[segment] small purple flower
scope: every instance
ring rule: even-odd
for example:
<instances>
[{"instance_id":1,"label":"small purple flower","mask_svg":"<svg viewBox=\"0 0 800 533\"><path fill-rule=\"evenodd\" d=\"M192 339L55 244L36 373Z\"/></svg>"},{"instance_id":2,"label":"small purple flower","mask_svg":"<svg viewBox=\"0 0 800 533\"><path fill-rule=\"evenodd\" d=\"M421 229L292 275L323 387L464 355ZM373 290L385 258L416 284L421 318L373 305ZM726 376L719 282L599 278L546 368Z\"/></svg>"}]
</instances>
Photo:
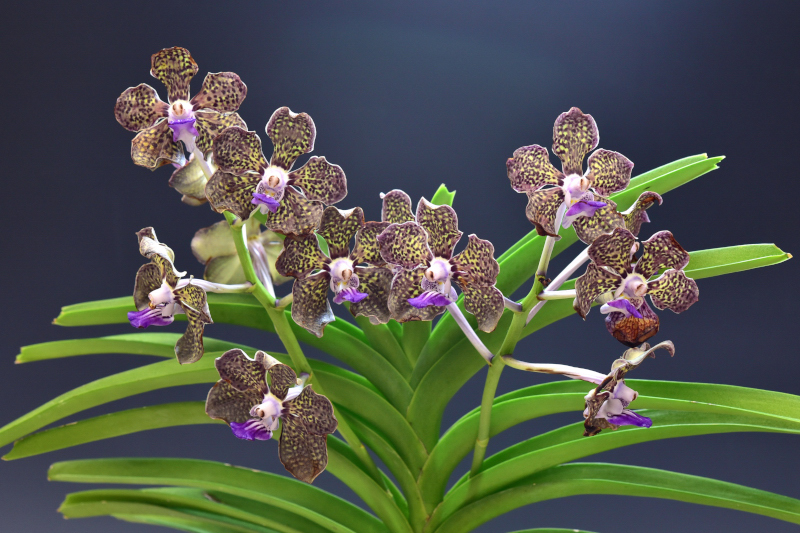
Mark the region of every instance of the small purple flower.
<instances>
[{"instance_id":1,"label":"small purple flower","mask_svg":"<svg viewBox=\"0 0 800 533\"><path fill-rule=\"evenodd\" d=\"M269 440L276 429L281 425L279 456L286 469L297 479L310 483L327 467L327 457L326 437L335 431L338 425L331 402L324 396L314 392L311 385L305 385L309 374L302 374L299 380L293 370L262 351L256 352L255 359L250 359L241 349L231 349L216 360L215 365L221 379L209 391L206 403L206 412L212 419L221 419L228 423L234 435L241 440ZM271 386L266 385L268 373Z\"/></svg>"}]
</instances>

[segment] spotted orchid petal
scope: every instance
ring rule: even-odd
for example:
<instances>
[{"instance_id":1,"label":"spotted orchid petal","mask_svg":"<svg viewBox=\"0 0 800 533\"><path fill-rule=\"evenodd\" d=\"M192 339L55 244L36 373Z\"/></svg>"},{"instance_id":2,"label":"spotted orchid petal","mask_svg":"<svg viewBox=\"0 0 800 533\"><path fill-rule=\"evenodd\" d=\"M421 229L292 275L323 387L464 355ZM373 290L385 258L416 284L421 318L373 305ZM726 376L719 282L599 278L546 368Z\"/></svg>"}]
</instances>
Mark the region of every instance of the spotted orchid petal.
<instances>
[{"instance_id":1,"label":"spotted orchid petal","mask_svg":"<svg viewBox=\"0 0 800 533\"><path fill-rule=\"evenodd\" d=\"M376 266L382 266L386 264L380 253L380 246L376 237L389 226L389 222L379 222L371 221L365 223L356 234L354 249L350 257L354 264L367 263Z\"/></svg>"},{"instance_id":2,"label":"spotted orchid petal","mask_svg":"<svg viewBox=\"0 0 800 533\"><path fill-rule=\"evenodd\" d=\"M393 318L399 322L405 322L413 320L431 320L446 310L443 306L429 306L422 308L417 308L411 305L408 301L421 295L423 291L421 284L426 268L421 267L411 270L400 270L394 277L392 281L387 304Z\"/></svg>"},{"instance_id":3,"label":"spotted orchid petal","mask_svg":"<svg viewBox=\"0 0 800 533\"><path fill-rule=\"evenodd\" d=\"M573 307L578 314L584 319L588 313L594 300L603 293L616 289L620 286L622 279L618 276L599 266L594 263L589 263L585 273L575 281L576 297L573 303Z\"/></svg>"},{"instance_id":4,"label":"spotted orchid petal","mask_svg":"<svg viewBox=\"0 0 800 533\"><path fill-rule=\"evenodd\" d=\"M293 369L285 364L278 363L270 366L267 371L270 379L270 389L273 395L282 401L286 399L289 391L291 389L297 385L297 376Z\"/></svg>"},{"instance_id":5,"label":"spotted orchid petal","mask_svg":"<svg viewBox=\"0 0 800 533\"><path fill-rule=\"evenodd\" d=\"M231 422L230 427L234 435L238 438L244 440L270 440L272 436L272 431L267 428L263 420L259 418L252 418L245 423Z\"/></svg>"},{"instance_id":6,"label":"spotted orchid petal","mask_svg":"<svg viewBox=\"0 0 800 533\"><path fill-rule=\"evenodd\" d=\"M612 312L608 314L605 320L606 328L616 340L627 346L632 347L638 346L653 336L658 332L660 323L658 316L655 313L643 299L638 299L631 302L641 316L641 318L631 315L627 315L621 312Z\"/></svg>"},{"instance_id":7,"label":"spotted orchid petal","mask_svg":"<svg viewBox=\"0 0 800 533\"><path fill-rule=\"evenodd\" d=\"M345 174L340 166L329 163L325 157L315 157L310 158L305 165L289 174L289 184L301 188L307 198L321 202L328 205L337 203L347 196L347 184Z\"/></svg>"},{"instance_id":8,"label":"spotted orchid petal","mask_svg":"<svg viewBox=\"0 0 800 533\"><path fill-rule=\"evenodd\" d=\"M288 171L299 156L313 151L316 132L314 123L310 116L305 113L294 113L287 107L281 107L275 111L266 126L266 131L274 146L274 152L270 161L270 165L276 165Z\"/></svg>"},{"instance_id":9,"label":"spotted orchid petal","mask_svg":"<svg viewBox=\"0 0 800 533\"><path fill-rule=\"evenodd\" d=\"M693 279L686 277L685 273L681 270L670 269L665 272L658 278L648 283L648 292L654 305L659 309L670 309L676 313L680 313L686 310L698 300L699 296L699 290L697 284Z\"/></svg>"},{"instance_id":10,"label":"spotted orchid petal","mask_svg":"<svg viewBox=\"0 0 800 533\"><path fill-rule=\"evenodd\" d=\"M614 229L624 227L624 218L616 209L616 204L609 199L600 197L594 197L599 201L605 205L595 210L593 215L589 216L580 216L575 218L572 225L579 239L586 244L592 244L599 236L613 232Z\"/></svg>"},{"instance_id":11,"label":"spotted orchid petal","mask_svg":"<svg viewBox=\"0 0 800 533\"><path fill-rule=\"evenodd\" d=\"M582 165L584 157L597 146L599 139L599 133L595 121L591 115L582 113L577 107L573 107L567 112L561 114L555 121L553 131L553 153L562 160L562 170L565 175L576 174L582 174Z\"/></svg>"},{"instance_id":12,"label":"spotted orchid petal","mask_svg":"<svg viewBox=\"0 0 800 533\"><path fill-rule=\"evenodd\" d=\"M189 100L189 85L192 78L198 71L198 66L187 49L179 47L175 47L162 50L151 56L151 75L161 81L167 87L170 103L179 100Z\"/></svg>"},{"instance_id":13,"label":"spotted orchid petal","mask_svg":"<svg viewBox=\"0 0 800 533\"><path fill-rule=\"evenodd\" d=\"M462 282L459 284L462 289L464 296L465 309L476 317L478 324L480 330L488 333L494 330L503 313L505 307L503 295L497 288L492 285L481 285L465 283Z\"/></svg>"},{"instance_id":14,"label":"spotted orchid petal","mask_svg":"<svg viewBox=\"0 0 800 533\"><path fill-rule=\"evenodd\" d=\"M382 203L382 221L394 224L401 224L405 222L414 221L415 219L412 209L412 203L410 197L402 190L396 189L381 195Z\"/></svg>"},{"instance_id":15,"label":"spotted orchid petal","mask_svg":"<svg viewBox=\"0 0 800 533\"><path fill-rule=\"evenodd\" d=\"M588 171L586 176L589 180L592 188L602 195L606 196L612 193L624 190L629 184L634 164L622 154L604 149L598 149L589 156L587 163Z\"/></svg>"},{"instance_id":16,"label":"spotted orchid petal","mask_svg":"<svg viewBox=\"0 0 800 533\"><path fill-rule=\"evenodd\" d=\"M328 460L327 456L326 437L310 434L301 420L290 415L283 417L279 447L279 457L286 470L299 480L310 483L325 469Z\"/></svg>"},{"instance_id":17,"label":"spotted orchid petal","mask_svg":"<svg viewBox=\"0 0 800 533\"><path fill-rule=\"evenodd\" d=\"M407 269L411 269L434 258L428 244L428 232L415 222L406 222L401 224L392 224L377 237L381 251L381 255L384 261Z\"/></svg>"},{"instance_id":18,"label":"spotted orchid petal","mask_svg":"<svg viewBox=\"0 0 800 533\"><path fill-rule=\"evenodd\" d=\"M528 219L536 228L538 234L542 236L550 236L558 238L556 224L556 219L558 211L564 203L565 196L562 188L549 188L527 193L529 200L526 210L526 215Z\"/></svg>"},{"instance_id":19,"label":"spotted orchid petal","mask_svg":"<svg viewBox=\"0 0 800 533\"><path fill-rule=\"evenodd\" d=\"M175 290L174 295L176 301L186 313L188 325L185 333L177 342L175 348L176 355L180 364L191 364L202 358L204 352L203 341L203 325L213 323L209 312L205 291L197 286L190 284Z\"/></svg>"},{"instance_id":20,"label":"spotted orchid petal","mask_svg":"<svg viewBox=\"0 0 800 533\"><path fill-rule=\"evenodd\" d=\"M518 192L533 192L546 185L560 185L565 176L550 163L547 149L539 145L523 146L515 150L512 157L507 160L507 173L510 180L512 189Z\"/></svg>"},{"instance_id":21,"label":"spotted orchid petal","mask_svg":"<svg viewBox=\"0 0 800 533\"><path fill-rule=\"evenodd\" d=\"M244 391L236 389L231 383L220 379L210 390L207 397L205 410L210 418L223 420L230 425L234 423L243 424L252 420L250 413L252 407L261 403L263 399L263 393L258 389L248 389Z\"/></svg>"},{"instance_id":22,"label":"spotted orchid petal","mask_svg":"<svg viewBox=\"0 0 800 533\"><path fill-rule=\"evenodd\" d=\"M276 262L276 268L279 273L284 276L291 276L300 279L305 278L315 270L322 269L330 260L320 250L316 236L312 234L287 236L284 242L284 248Z\"/></svg>"},{"instance_id":23,"label":"spotted orchid petal","mask_svg":"<svg viewBox=\"0 0 800 533\"><path fill-rule=\"evenodd\" d=\"M608 267L614 270L618 275L623 277L632 271L631 262L631 257L632 249L636 240L634 236L625 228L616 228L612 233L599 235L592 243L588 249L588 256L597 266L604 267Z\"/></svg>"},{"instance_id":24,"label":"spotted orchid petal","mask_svg":"<svg viewBox=\"0 0 800 533\"><path fill-rule=\"evenodd\" d=\"M238 75L232 72L222 72L218 73L207 73L199 92L191 99L190 103L194 110L209 109L222 113L230 113L238 110L247 93L247 88Z\"/></svg>"},{"instance_id":25,"label":"spotted orchid petal","mask_svg":"<svg viewBox=\"0 0 800 533\"><path fill-rule=\"evenodd\" d=\"M117 100L114 111L117 121L127 130L137 132L153 126L157 120L168 116L168 104L160 100L155 90L147 84L141 84L124 91Z\"/></svg>"},{"instance_id":26,"label":"spotted orchid petal","mask_svg":"<svg viewBox=\"0 0 800 533\"><path fill-rule=\"evenodd\" d=\"M393 273L387 268L375 266L361 267L356 266L355 273L358 277L359 283L358 290L362 292L366 297L350 304L350 312L355 316L367 316L373 324L386 323L392 317L388 307L388 299L393 277Z\"/></svg>"},{"instance_id":27,"label":"spotted orchid petal","mask_svg":"<svg viewBox=\"0 0 800 533\"><path fill-rule=\"evenodd\" d=\"M221 379L229 383L236 389L240 391L257 390L263 395L269 392L266 382L267 365L265 363L264 353L259 351L254 359L249 358L242 349L231 349L215 360L215 366Z\"/></svg>"},{"instance_id":28,"label":"spotted orchid petal","mask_svg":"<svg viewBox=\"0 0 800 533\"><path fill-rule=\"evenodd\" d=\"M200 111L193 114L196 120L195 125L198 135L195 141L195 145L202 153L206 155L212 152L214 139L223 131L228 128L235 127L246 130L247 126L243 119L236 113L219 113L212 111Z\"/></svg>"},{"instance_id":29,"label":"spotted orchid petal","mask_svg":"<svg viewBox=\"0 0 800 533\"><path fill-rule=\"evenodd\" d=\"M310 385L304 387L296 399L290 401L288 405L289 415L300 419L308 432L313 435L322 436L333 433L336 429L338 425L331 402L323 395L315 393L312 386Z\"/></svg>"},{"instance_id":30,"label":"spotted orchid petal","mask_svg":"<svg viewBox=\"0 0 800 533\"><path fill-rule=\"evenodd\" d=\"M136 274L133 297L136 308L140 311L149 309L150 300L148 295L153 291L157 290L162 285L162 272L160 267L154 263L149 263L141 266ZM146 326L140 326L134 325L134 327L148 327ZM153 325L162 325L153 323Z\"/></svg>"},{"instance_id":31,"label":"spotted orchid petal","mask_svg":"<svg viewBox=\"0 0 800 533\"><path fill-rule=\"evenodd\" d=\"M642 224L650 221L648 216L646 210L657 202L660 206L663 200L660 195L654 192L647 191L642 193L637 200L629 209L622 213L625 221L625 226L634 236L638 236L641 229Z\"/></svg>"},{"instance_id":32,"label":"spotted orchid petal","mask_svg":"<svg viewBox=\"0 0 800 533\"><path fill-rule=\"evenodd\" d=\"M287 187L283 198L278 209L273 213L268 211L264 216L264 224L269 230L286 235L293 234L306 234L313 231L319 225L324 208L322 202L310 200L291 187Z\"/></svg>"},{"instance_id":33,"label":"spotted orchid petal","mask_svg":"<svg viewBox=\"0 0 800 533\"><path fill-rule=\"evenodd\" d=\"M253 193L261 179L261 175L251 172L237 175L217 169L209 180L205 188L206 197L215 211L221 213L228 210L243 220L247 220L256 207L252 202L253 198Z\"/></svg>"},{"instance_id":34,"label":"spotted orchid petal","mask_svg":"<svg viewBox=\"0 0 800 533\"><path fill-rule=\"evenodd\" d=\"M260 175L268 165L267 161L263 154L261 141L258 135L241 127L234 126L224 130L214 138L213 146L214 162L222 172L240 175L248 172L252 172Z\"/></svg>"},{"instance_id":35,"label":"spotted orchid petal","mask_svg":"<svg viewBox=\"0 0 800 533\"><path fill-rule=\"evenodd\" d=\"M182 166L174 171L169 181L169 186L173 188L184 196L180 200L189 205L200 205L206 202L205 189L208 180L202 166L194 154L191 154L189 160Z\"/></svg>"},{"instance_id":36,"label":"spotted orchid petal","mask_svg":"<svg viewBox=\"0 0 800 533\"><path fill-rule=\"evenodd\" d=\"M635 272L648 279L663 268L681 270L688 264L690 258L688 253L683 248L675 239L671 232L667 231L661 231L653 235L648 239L642 243L643 250L641 258L637 262L634 268Z\"/></svg>"},{"instance_id":37,"label":"spotted orchid petal","mask_svg":"<svg viewBox=\"0 0 800 533\"><path fill-rule=\"evenodd\" d=\"M185 161L183 150L179 143L173 141L173 134L167 121L163 120L150 127L139 132L132 141L131 148L131 156L134 164L153 170L167 164L175 164L182 165Z\"/></svg>"},{"instance_id":38,"label":"spotted orchid petal","mask_svg":"<svg viewBox=\"0 0 800 533\"><path fill-rule=\"evenodd\" d=\"M141 255L158 265L161 269L161 278L167 282L173 289L177 284L178 278L183 277L187 272L177 271L174 266L174 252L166 245L158 241L153 227L146 227L136 233L139 245L139 250Z\"/></svg>"},{"instance_id":39,"label":"spotted orchid petal","mask_svg":"<svg viewBox=\"0 0 800 533\"><path fill-rule=\"evenodd\" d=\"M453 302L443 294L439 292L430 290L427 290L422 292L419 296L409 299L408 302L413 308L421 309L430 306L446 306Z\"/></svg>"},{"instance_id":40,"label":"spotted orchid petal","mask_svg":"<svg viewBox=\"0 0 800 533\"><path fill-rule=\"evenodd\" d=\"M347 257L350 253L350 241L360 228L364 227L364 214L361 208L357 207L347 211L343 211L331 206L326 208L323 212L319 227L317 234L323 237L328 244L329 252L329 257L332 259Z\"/></svg>"},{"instance_id":41,"label":"spotted orchid petal","mask_svg":"<svg viewBox=\"0 0 800 533\"><path fill-rule=\"evenodd\" d=\"M330 281L330 274L324 271L304 278L295 280L292 290L293 300L292 311L292 318L299 325L318 337L322 337L324 328L329 323L335 320L330 304L327 298Z\"/></svg>"},{"instance_id":42,"label":"spotted orchid petal","mask_svg":"<svg viewBox=\"0 0 800 533\"><path fill-rule=\"evenodd\" d=\"M499 271L499 263L493 258L494 248L491 242L478 238L475 234L471 234L468 239L468 243L464 250L451 259L451 264L454 271L462 273L462 277L466 276L466 283L472 283L482 285L495 285Z\"/></svg>"},{"instance_id":43,"label":"spotted orchid petal","mask_svg":"<svg viewBox=\"0 0 800 533\"><path fill-rule=\"evenodd\" d=\"M450 258L456 245L462 236L462 232L458 230L458 219L456 213L450 205L442 205L438 206L430 203L423 196L418 203L416 218L417 223L428 232L428 245L435 257Z\"/></svg>"}]
</instances>

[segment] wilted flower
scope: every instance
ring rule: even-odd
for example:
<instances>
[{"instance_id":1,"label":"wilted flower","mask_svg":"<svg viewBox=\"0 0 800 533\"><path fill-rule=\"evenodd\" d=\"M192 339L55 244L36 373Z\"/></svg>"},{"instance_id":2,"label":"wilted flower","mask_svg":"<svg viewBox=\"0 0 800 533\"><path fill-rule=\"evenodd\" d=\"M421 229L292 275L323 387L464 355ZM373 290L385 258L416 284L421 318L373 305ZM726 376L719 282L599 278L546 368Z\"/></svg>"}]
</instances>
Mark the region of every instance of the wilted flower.
<instances>
[{"instance_id":1,"label":"wilted flower","mask_svg":"<svg viewBox=\"0 0 800 533\"><path fill-rule=\"evenodd\" d=\"M556 226L560 210L564 210L562 226L566 228L573 225L579 238L586 243L591 243L597 236L624 225L622 216L616 212L616 205L606 197L610 194L624 189L629 184L633 163L618 152L600 149L592 153L588 159L588 169L584 175L582 168L583 158L599 143L599 133L593 117L574 107L562 114L556 120L553 131L553 151L562 161L562 172L558 171L549 161L547 149L537 144L518 148L507 162L508 176L515 191L528 194L529 201L525 214L535 226L539 234L557 237L558 230Z\"/></svg>"},{"instance_id":2,"label":"wilted flower","mask_svg":"<svg viewBox=\"0 0 800 533\"><path fill-rule=\"evenodd\" d=\"M124 91L115 104L115 115L118 122L127 129L138 133L133 140L131 153L134 163L153 169L169 163L183 164L185 159L178 141L182 141L188 151L193 152L196 147L205 155L211 150L213 138L223 129L230 126L246 127L244 121L235 113L246 96L247 88L238 75L230 72L210 73L206 76L200 91L189 100L189 86L191 78L197 73L198 67L188 51L180 46L162 50L151 57L151 75L157 78L167 87L169 103L162 102L152 87L144 83Z\"/></svg>"},{"instance_id":3,"label":"wilted flower","mask_svg":"<svg viewBox=\"0 0 800 533\"><path fill-rule=\"evenodd\" d=\"M324 470L327 464L326 437L336 430L338 424L330 401L324 396L314 392L311 385L305 385L308 375L303 373L300 380L290 367L281 363L262 351L257 352L254 359L250 359L241 349L231 349L216 360L215 364L221 378L210 390L206 402L206 412L211 418L223 420L229 424L235 436L244 440L268 440L281 423L279 457L286 469L297 479L310 483ZM266 379L268 373L270 382L268 386Z\"/></svg>"},{"instance_id":4,"label":"wilted flower","mask_svg":"<svg viewBox=\"0 0 800 533\"><path fill-rule=\"evenodd\" d=\"M362 208L357 207L348 211L341 211L333 206L324 210L317 234L324 238L328 246L329 256L320 251L315 233L288 237L284 240L284 249L276 263L276 268L282 275L296 277L293 287L292 319L298 324L317 336L322 336L325 325L335 319L327 298L328 288L334 293L334 303L351 302L350 310L353 315L367 316L375 323L386 323L390 317L386 301L393 274L390 270L371 264L378 256L378 247L374 231L366 230ZM351 254L349 242L355 234L356 244ZM370 266L357 266L365 262Z\"/></svg>"},{"instance_id":5,"label":"wilted flower","mask_svg":"<svg viewBox=\"0 0 800 533\"><path fill-rule=\"evenodd\" d=\"M300 234L310 232L318 225L324 206L340 202L347 194L346 179L341 167L328 163L324 157L311 157L305 165L294 171L290 171L297 157L313 150L316 132L312 119L305 113L296 114L283 106L273 114L266 127L266 131L274 146L274 152L269 162L264 158L260 137L255 133L236 127L225 130L214 142L214 161L218 168L206 186L206 195L217 212L230 211L244 220L258 207L264 217L266 228L285 234Z\"/></svg>"},{"instance_id":6,"label":"wilted flower","mask_svg":"<svg viewBox=\"0 0 800 533\"><path fill-rule=\"evenodd\" d=\"M203 356L203 333L204 325L212 322L204 289L198 286L198 281L193 279L183 280L185 273L176 271L173 266L174 254L170 248L158 241L152 226L138 231L140 253L151 261L140 268L136 276L134 291L134 302L138 311L128 313L128 318L132 326L139 328L145 328L152 325L161 326L172 323L176 314L186 314L188 325L185 333L176 343L175 352L179 362L184 365L198 361Z\"/></svg>"},{"instance_id":7,"label":"wilted flower","mask_svg":"<svg viewBox=\"0 0 800 533\"><path fill-rule=\"evenodd\" d=\"M679 245L669 231L658 232L642 243L643 255L632 265L636 248L635 236L625 228L616 228L613 233L599 236L588 249L588 255L592 261L584 274L577 279L575 284L576 296L573 306L584 319L595 299L605 293L610 293L609 298L601 308L601 313L608 313L607 326L612 335L626 345L635 346L658 332L658 318L644 301L644 296L649 294L652 302L659 309L669 308L677 313L685 311L698 299L698 288L695 281L685 276L682 269L689 263L689 254ZM656 279L649 279L663 268L669 269Z\"/></svg>"}]
</instances>

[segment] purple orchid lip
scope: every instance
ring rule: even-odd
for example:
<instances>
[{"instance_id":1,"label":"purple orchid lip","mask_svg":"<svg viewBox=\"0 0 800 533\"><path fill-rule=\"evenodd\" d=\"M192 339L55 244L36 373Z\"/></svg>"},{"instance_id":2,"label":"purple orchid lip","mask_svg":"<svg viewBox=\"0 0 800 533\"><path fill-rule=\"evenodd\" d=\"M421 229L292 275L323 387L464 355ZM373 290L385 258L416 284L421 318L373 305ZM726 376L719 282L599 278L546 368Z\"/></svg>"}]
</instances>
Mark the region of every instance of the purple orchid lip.
<instances>
[{"instance_id":1,"label":"purple orchid lip","mask_svg":"<svg viewBox=\"0 0 800 533\"><path fill-rule=\"evenodd\" d=\"M251 200L251 203L257 205L264 205L273 213L277 212L278 207L280 206L280 202L273 197L266 194L253 192L253 200Z\"/></svg>"},{"instance_id":2,"label":"purple orchid lip","mask_svg":"<svg viewBox=\"0 0 800 533\"><path fill-rule=\"evenodd\" d=\"M243 423L231 422L230 425L231 429L236 437L243 440L269 440L272 436L272 432L266 428L262 420L260 419L251 419Z\"/></svg>"},{"instance_id":3,"label":"purple orchid lip","mask_svg":"<svg viewBox=\"0 0 800 533\"><path fill-rule=\"evenodd\" d=\"M570 217L582 215L589 217L593 216L597 210L608 205L604 202L584 200L581 200L572 205L565 214L565 217Z\"/></svg>"},{"instance_id":4,"label":"purple orchid lip","mask_svg":"<svg viewBox=\"0 0 800 533\"><path fill-rule=\"evenodd\" d=\"M200 136L195 127L196 118L188 118L188 119L172 121L169 125L173 132L173 142L176 142L180 139L182 131L188 133L194 137Z\"/></svg>"},{"instance_id":5,"label":"purple orchid lip","mask_svg":"<svg viewBox=\"0 0 800 533\"><path fill-rule=\"evenodd\" d=\"M640 427L649 428L652 426L652 420L649 418L634 412L626 409L621 414L607 417L607 419L610 423L622 426L623 425L632 425Z\"/></svg>"},{"instance_id":6,"label":"purple orchid lip","mask_svg":"<svg viewBox=\"0 0 800 533\"><path fill-rule=\"evenodd\" d=\"M133 327L138 328L146 328L153 325L158 326L162 326L167 325L173 322L174 318L173 316L166 317L162 316L162 311L160 308L152 309L148 308L141 311L129 312L127 314L128 319Z\"/></svg>"},{"instance_id":7,"label":"purple orchid lip","mask_svg":"<svg viewBox=\"0 0 800 533\"><path fill-rule=\"evenodd\" d=\"M416 308L423 308L429 306L445 306L453 302L449 299L439 292L431 291L426 291L417 297L413 298L407 300L410 305Z\"/></svg>"},{"instance_id":8,"label":"purple orchid lip","mask_svg":"<svg viewBox=\"0 0 800 533\"><path fill-rule=\"evenodd\" d=\"M643 316L630 301L624 298L613 300L605 304L601 308L601 313L615 312L621 312L626 316L633 316L639 319L643 318Z\"/></svg>"},{"instance_id":9,"label":"purple orchid lip","mask_svg":"<svg viewBox=\"0 0 800 533\"><path fill-rule=\"evenodd\" d=\"M334 296L334 303L340 304L344 301L348 301L352 303L357 303L366 298L369 295L366 293L360 292L355 288L350 288L344 289Z\"/></svg>"}]
</instances>

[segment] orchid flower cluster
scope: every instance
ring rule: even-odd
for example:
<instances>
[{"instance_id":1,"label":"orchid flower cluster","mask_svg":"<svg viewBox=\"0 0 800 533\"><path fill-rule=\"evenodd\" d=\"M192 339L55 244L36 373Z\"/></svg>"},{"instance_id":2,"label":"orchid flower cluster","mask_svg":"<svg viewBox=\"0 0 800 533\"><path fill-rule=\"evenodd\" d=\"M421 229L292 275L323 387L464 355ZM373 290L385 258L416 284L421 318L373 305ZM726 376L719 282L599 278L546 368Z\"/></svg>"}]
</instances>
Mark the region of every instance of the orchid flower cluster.
<instances>
[{"instance_id":1,"label":"orchid flower cluster","mask_svg":"<svg viewBox=\"0 0 800 533\"><path fill-rule=\"evenodd\" d=\"M175 46L152 55L151 74L166 85L169 103L162 102L152 87L142 84L124 91L114 107L117 121L136 133L131 152L134 163L152 169L171 162L176 168L170 182L190 205L209 203L212 209L231 218L198 231L191 243L195 255L206 266L202 281L175 270L173 250L157 240L153 227L138 231L140 252L152 262L141 267L135 279L134 300L137 310L129 313L130 324L138 328L170 325L177 314L186 314L189 326L174 348L180 364L194 363L203 356L203 326L212 323L206 292L265 292L267 306L291 306L292 321L317 337L324 336L326 325L336 320L329 299L376 324L430 321L448 311L477 352L492 366L496 354L487 348L458 304L461 300L481 332L493 332L507 307L519 314L524 306L503 295L496 286L499 270L492 243L472 234L462 252L454 251L462 237L455 209L420 198L414 213L410 196L398 189L382 194L381 221L367 221L361 206L343 210L335 206L347 196L347 182L343 169L316 155L293 171L297 158L314 150L316 127L310 116L281 106L266 123L266 133L274 148L269 160L264 154L261 138L236 114L248 90L236 73L207 74L199 93L189 99L189 82L199 69L187 50ZM586 398L586 436L623 425L650 426L650 419L627 409L638 394L624 384L623 376L654 350L645 342L659 331L659 318L643 298L648 294L656 308L684 312L698 299L697 284L682 272L690 258L669 231L660 231L639 245L637 238L651 205L663 202L657 192L643 192L630 209L621 213L609 196L628 187L634 163L620 153L598 148L599 132L593 117L574 107L557 118L553 130L553 152L562 162L561 172L552 165L546 148L536 145L519 147L505 165L512 190L528 195L527 218L546 240L537 275L542 279L560 229L572 227L587 247L550 285L534 287L539 304L527 313L529 322L548 299L574 298L574 309L583 319L597 302L611 336L630 348L614 365L609 376L565 366L524 363L502 353L509 366L583 379L598 385ZM327 464L325 439L338 426L330 401L310 388L308 372L298 379L293 370L260 350L253 360L236 348L216 360L220 380L210 391L205 409L210 417L227 421L236 437L247 440L268 440L281 423L280 459L294 476L310 483ZM559 291L561 283L587 260L588 265L571 290ZM293 278L291 293L278 299L274 287ZM244 238L244 257L234 241L237 229ZM255 277L248 277L243 264L250 263ZM656 345L675 353L671 342Z\"/></svg>"}]
</instances>

